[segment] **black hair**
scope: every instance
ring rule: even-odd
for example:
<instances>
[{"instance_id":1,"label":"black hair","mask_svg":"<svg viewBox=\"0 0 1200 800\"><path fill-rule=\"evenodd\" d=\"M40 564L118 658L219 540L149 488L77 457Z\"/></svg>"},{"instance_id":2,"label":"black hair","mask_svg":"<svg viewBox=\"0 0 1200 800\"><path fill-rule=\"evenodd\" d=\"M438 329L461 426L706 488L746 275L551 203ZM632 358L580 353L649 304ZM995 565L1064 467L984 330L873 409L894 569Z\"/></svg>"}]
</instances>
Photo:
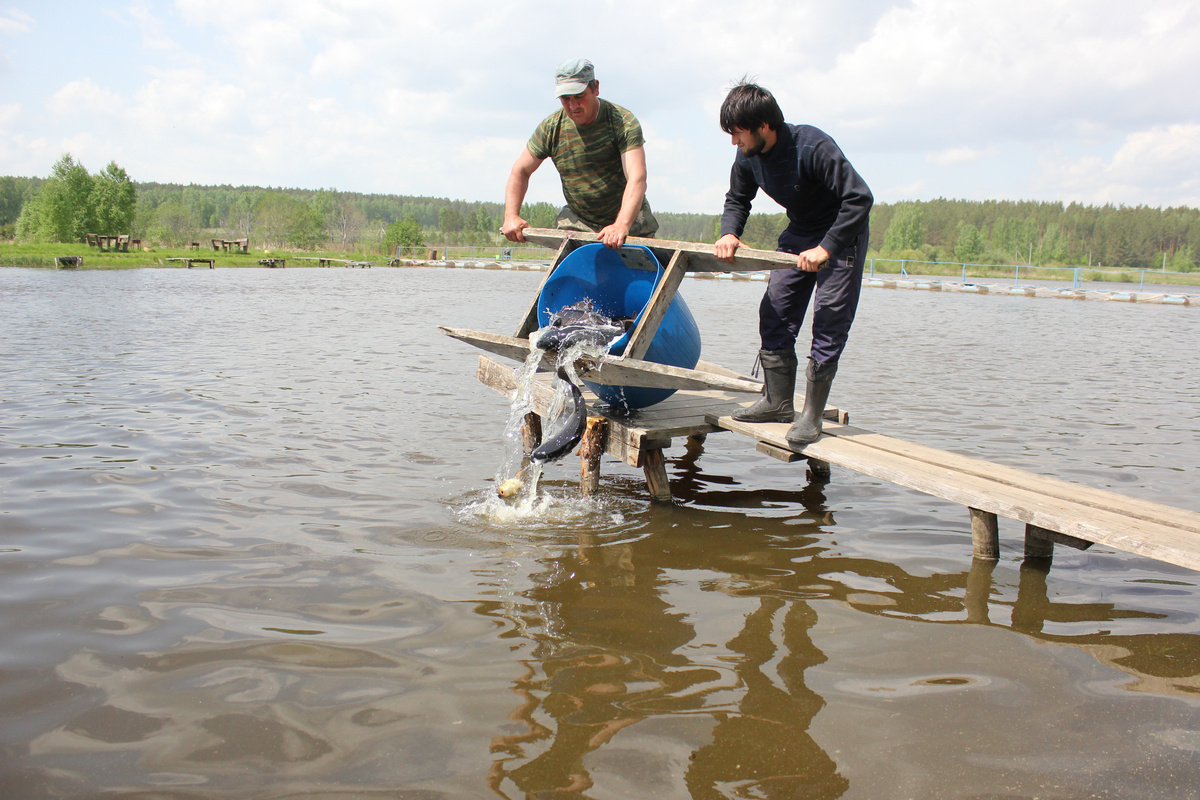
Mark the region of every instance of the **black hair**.
<instances>
[{"instance_id":1,"label":"black hair","mask_svg":"<svg viewBox=\"0 0 1200 800\"><path fill-rule=\"evenodd\" d=\"M734 85L721 106L720 115L721 128L727 133L731 134L737 129L757 131L764 122L773 131L779 131L784 123L783 114L774 97L767 89L743 79Z\"/></svg>"}]
</instances>

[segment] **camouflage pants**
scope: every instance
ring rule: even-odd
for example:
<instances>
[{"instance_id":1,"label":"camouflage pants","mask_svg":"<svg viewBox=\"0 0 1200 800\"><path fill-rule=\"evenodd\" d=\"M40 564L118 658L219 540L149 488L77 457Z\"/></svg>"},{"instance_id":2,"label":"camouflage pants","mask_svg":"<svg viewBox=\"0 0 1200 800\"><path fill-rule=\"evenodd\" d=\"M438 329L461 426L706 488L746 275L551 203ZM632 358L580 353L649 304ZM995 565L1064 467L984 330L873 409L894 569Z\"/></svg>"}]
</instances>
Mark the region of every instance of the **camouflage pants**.
<instances>
[{"instance_id":1,"label":"camouflage pants","mask_svg":"<svg viewBox=\"0 0 1200 800\"><path fill-rule=\"evenodd\" d=\"M629 236L648 238L652 238L658 229L658 223L651 210L648 202L644 200L642 206L630 227ZM598 233L604 226L593 226L583 220L569 207L564 207L560 212L556 221L556 229L567 230Z\"/></svg>"}]
</instances>

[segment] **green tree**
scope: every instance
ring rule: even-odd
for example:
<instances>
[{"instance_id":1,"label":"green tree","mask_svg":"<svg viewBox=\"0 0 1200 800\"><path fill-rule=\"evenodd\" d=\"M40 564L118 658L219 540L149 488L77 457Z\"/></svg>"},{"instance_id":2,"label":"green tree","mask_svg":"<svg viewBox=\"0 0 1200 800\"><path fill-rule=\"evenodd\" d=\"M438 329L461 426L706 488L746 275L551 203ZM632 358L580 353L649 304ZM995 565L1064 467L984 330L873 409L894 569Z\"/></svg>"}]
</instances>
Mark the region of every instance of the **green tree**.
<instances>
[{"instance_id":1,"label":"green tree","mask_svg":"<svg viewBox=\"0 0 1200 800\"><path fill-rule=\"evenodd\" d=\"M175 199L161 203L155 210L147 231L148 238L167 246L182 247L198 239L200 223L196 212L181 200Z\"/></svg>"},{"instance_id":2,"label":"green tree","mask_svg":"<svg viewBox=\"0 0 1200 800\"><path fill-rule=\"evenodd\" d=\"M0 176L0 223L5 225L15 223L19 217L27 196L28 186L30 182L28 179L20 179L10 176Z\"/></svg>"},{"instance_id":3,"label":"green tree","mask_svg":"<svg viewBox=\"0 0 1200 800\"><path fill-rule=\"evenodd\" d=\"M93 226L94 215L91 203L92 179L87 170L67 153L56 162L51 175L39 190L24 206L17 224L18 238L40 242L83 242Z\"/></svg>"},{"instance_id":4,"label":"green tree","mask_svg":"<svg viewBox=\"0 0 1200 800\"><path fill-rule=\"evenodd\" d=\"M558 207L544 201L533 204L523 204L521 215L535 228L555 228L558 212Z\"/></svg>"},{"instance_id":5,"label":"green tree","mask_svg":"<svg viewBox=\"0 0 1200 800\"><path fill-rule=\"evenodd\" d=\"M424 247L425 243L420 225L412 214L403 220L395 222L388 226L384 234L383 241L384 251L390 254L400 252L404 249L415 249Z\"/></svg>"},{"instance_id":6,"label":"green tree","mask_svg":"<svg viewBox=\"0 0 1200 800\"><path fill-rule=\"evenodd\" d=\"M453 233L462 231L464 224L464 220L462 214L456 209L449 207L445 207L439 212L438 221L438 226L440 231L448 233Z\"/></svg>"},{"instance_id":7,"label":"green tree","mask_svg":"<svg viewBox=\"0 0 1200 800\"><path fill-rule=\"evenodd\" d=\"M888 252L896 252L908 250L917 250L925 244L924 217L923 207L915 203L903 203L896 206L891 222L888 226L884 236L883 251Z\"/></svg>"},{"instance_id":8,"label":"green tree","mask_svg":"<svg viewBox=\"0 0 1200 800\"><path fill-rule=\"evenodd\" d=\"M984 241L977 227L967 222L959 222L958 227L958 234L954 249L954 256L964 263L976 263L982 255L984 250Z\"/></svg>"},{"instance_id":9,"label":"green tree","mask_svg":"<svg viewBox=\"0 0 1200 800\"><path fill-rule=\"evenodd\" d=\"M1189 245L1185 245L1176 251L1171 259L1170 264L1172 271L1181 272L1192 272L1195 268L1195 262L1192 247Z\"/></svg>"},{"instance_id":10,"label":"green tree","mask_svg":"<svg viewBox=\"0 0 1200 800\"><path fill-rule=\"evenodd\" d=\"M136 213L137 198L135 187L125 171L113 161L93 179L90 205L93 210L95 227L93 232L109 235L127 234L131 232Z\"/></svg>"},{"instance_id":11,"label":"green tree","mask_svg":"<svg viewBox=\"0 0 1200 800\"><path fill-rule=\"evenodd\" d=\"M480 204L474 213L472 219L472 227L476 232L485 233L492 233L499 229L495 220L483 204Z\"/></svg>"},{"instance_id":12,"label":"green tree","mask_svg":"<svg viewBox=\"0 0 1200 800\"><path fill-rule=\"evenodd\" d=\"M269 191L262 194L254 204L252 224L257 234L262 237L264 248L292 246L311 249L324 238L324 222L311 204L303 202L283 192Z\"/></svg>"}]
</instances>

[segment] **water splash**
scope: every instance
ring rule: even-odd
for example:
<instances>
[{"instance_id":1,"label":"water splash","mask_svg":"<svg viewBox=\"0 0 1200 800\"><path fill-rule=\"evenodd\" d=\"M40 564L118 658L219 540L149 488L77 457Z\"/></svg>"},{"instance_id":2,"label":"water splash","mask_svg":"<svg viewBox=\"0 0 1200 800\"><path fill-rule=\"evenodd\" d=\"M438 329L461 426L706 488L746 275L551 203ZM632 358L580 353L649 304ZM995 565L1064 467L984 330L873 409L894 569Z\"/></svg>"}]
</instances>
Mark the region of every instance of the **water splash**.
<instances>
[{"instance_id":1,"label":"water splash","mask_svg":"<svg viewBox=\"0 0 1200 800\"><path fill-rule=\"evenodd\" d=\"M530 353L514 375L516 385L504 434L504 455L494 479L498 497L506 500L508 506L523 516L545 513L546 507L538 502L538 484L543 471L543 463L530 460L525 449L524 427L528 416L534 412L533 392L538 368L546 352L556 352L557 375L552 386L553 395L545 416L545 420L554 420L555 424L572 411L578 399L574 387L582 384L578 364L597 361L606 354L614 341L625 332L624 327L595 312L590 301L585 300L554 315L549 324L533 332L529 338L531 345Z\"/></svg>"}]
</instances>

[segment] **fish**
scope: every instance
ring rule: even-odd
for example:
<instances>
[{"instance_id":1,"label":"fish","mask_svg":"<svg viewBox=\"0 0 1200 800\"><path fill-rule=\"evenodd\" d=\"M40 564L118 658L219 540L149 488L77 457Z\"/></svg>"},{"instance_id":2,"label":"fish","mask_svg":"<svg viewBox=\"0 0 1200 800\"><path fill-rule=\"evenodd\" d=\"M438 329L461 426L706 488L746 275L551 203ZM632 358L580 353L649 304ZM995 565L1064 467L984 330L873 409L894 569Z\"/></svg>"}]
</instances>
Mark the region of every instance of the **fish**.
<instances>
[{"instance_id":1,"label":"fish","mask_svg":"<svg viewBox=\"0 0 1200 800\"><path fill-rule=\"evenodd\" d=\"M523 485L522 481L518 478L511 478L502 482L497 489L497 494L502 498L508 498L516 495L521 489Z\"/></svg>"},{"instance_id":2,"label":"fish","mask_svg":"<svg viewBox=\"0 0 1200 800\"><path fill-rule=\"evenodd\" d=\"M561 351L578 344L584 343L607 348L613 341L624 333L623 329L615 325L601 324L575 323L559 327L550 326L541 330L538 335L535 344L540 349L547 351Z\"/></svg>"},{"instance_id":3,"label":"fish","mask_svg":"<svg viewBox=\"0 0 1200 800\"><path fill-rule=\"evenodd\" d=\"M586 428L587 414L587 407L580 390L560 368L557 373L569 388L570 396L569 410L560 418L558 425L552 433L544 437L542 443L528 456L533 463L542 463L557 460L571 451L580 441Z\"/></svg>"}]
</instances>

